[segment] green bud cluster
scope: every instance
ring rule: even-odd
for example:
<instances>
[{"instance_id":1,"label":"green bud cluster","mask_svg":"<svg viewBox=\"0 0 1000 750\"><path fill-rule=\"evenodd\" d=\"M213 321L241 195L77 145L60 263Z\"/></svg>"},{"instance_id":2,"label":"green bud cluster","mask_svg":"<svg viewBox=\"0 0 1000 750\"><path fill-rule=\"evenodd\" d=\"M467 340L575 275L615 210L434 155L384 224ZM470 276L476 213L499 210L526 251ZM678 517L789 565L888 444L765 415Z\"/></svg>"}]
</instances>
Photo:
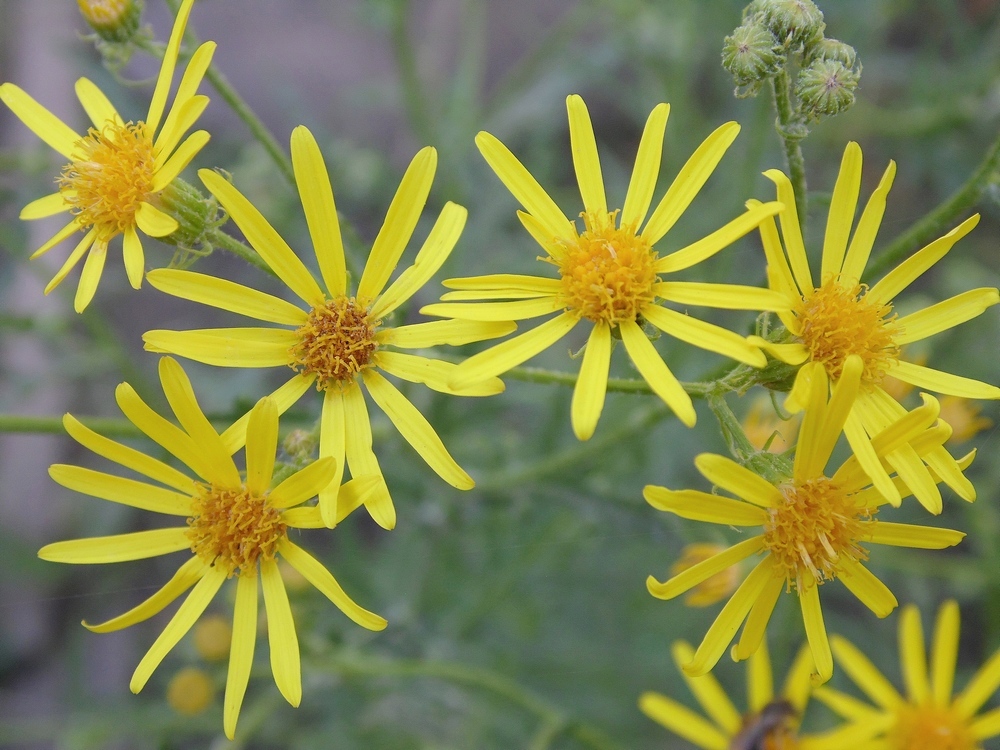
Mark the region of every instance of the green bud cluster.
<instances>
[{"instance_id":1,"label":"green bud cluster","mask_svg":"<svg viewBox=\"0 0 1000 750\"><path fill-rule=\"evenodd\" d=\"M172 267L186 267L196 258L210 254L213 248L210 238L213 231L227 220L222 214L215 198L207 198L198 188L179 178L175 178L160 194L161 209L176 220L179 225L178 229L168 236L160 238L161 242L176 246L177 252L171 263Z\"/></svg>"},{"instance_id":2,"label":"green bud cluster","mask_svg":"<svg viewBox=\"0 0 1000 750\"><path fill-rule=\"evenodd\" d=\"M804 131L806 123L843 112L853 104L861 70L857 63L855 50L844 42L824 36L826 26L822 12L812 0L754 0L743 11L743 22L723 43L722 66L733 75L736 85L735 95L740 98L757 95L764 83L784 74L788 68L797 69L794 88L796 100L795 120L784 127Z\"/></svg>"}]
</instances>

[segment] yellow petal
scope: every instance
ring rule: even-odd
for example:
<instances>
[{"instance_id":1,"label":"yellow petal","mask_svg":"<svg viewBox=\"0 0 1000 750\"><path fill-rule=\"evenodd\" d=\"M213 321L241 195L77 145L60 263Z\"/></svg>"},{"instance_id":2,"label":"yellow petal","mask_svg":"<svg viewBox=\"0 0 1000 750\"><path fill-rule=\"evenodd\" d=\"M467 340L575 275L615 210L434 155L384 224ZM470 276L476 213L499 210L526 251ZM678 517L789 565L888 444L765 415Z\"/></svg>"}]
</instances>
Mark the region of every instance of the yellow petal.
<instances>
[{"instance_id":1,"label":"yellow petal","mask_svg":"<svg viewBox=\"0 0 1000 750\"><path fill-rule=\"evenodd\" d=\"M90 249L96 236L96 230L91 230L82 238L66 260L61 268L45 287L44 293L48 294L62 282L83 256L85 252Z\"/></svg>"},{"instance_id":2,"label":"yellow petal","mask_svg":"<svg viewBox=\"0 0 1000 750\"><path fill-rule=\"evenodd\" d=\"M473 397L495 395L504 391L504 383L496 377L461 388L453 388L450 384L456 373L458 365L424 357L396 352L379 351L375 359L377 367L386 372L407 381L421 383L439 392L457 395Z\"/></svg>"},{"instance_id":3,"label":"yellow petal","mask_svg":"<svg viewBox=\"0 0 1000 750\"><path fill-rule=\"evenodd\" d=\"M261 565L261 579L267 616L267 627L271 668L277 687L285 699L294 707L299 706L302 695L300 657L298 642L292 613L289 603L286 590L275 560L262 560Z\"/></svg>"},{"instance_id":4,"label":"yellow petal","mask_svg":"<svg viewBox=\"0 0 1000 750\"><path fill-rule=\"evenodd\" d=\"M84 621L83 626L95 633L106 633L116 631L144 621L157 614L202 578L209 569L199 557L193 556L180 567L169 581L154 594L129 611L102 623L92 625Z\"/></svg>"},{"instance_id":5,"label":"yellow petal","mask_svg":"<svg viewBox=\"0 0 1000 750\"><path fill-rule=\"evenodd\" d=\"M928 678L927 661L923 631L919 611L915 605L909 603L902 610L899 622L899 638L902 673L910 702L919 705L924 705L930 696L930 684Z\"/></svg>"},{"instance_id":6,"label":"yellow petal","mask_svg":"<svg viewBox=\"0 0 1000 750\"><path fill-rule=\"evenodd\" d=\"M846 145L837 179L831 199L823 247L821 270L821 279L825 280L840 273L842 268L849 235L854 221L860 189L862 166L862 151L856 142L851 141Z\"/></svg>"},{"instance_id":7,"label":"yellow petal","mask_svg":"<svg viewBox=\"0 0 1000 750\"><path fill-rule=\"evenodd\" d=\"M809 350L803 345L798 343L784 344L774 343L755 335L751 335L746 338L747 343L760 348L779 361L794 365L801 365L810 357Z\"/></svg>"},{"instance_id":8,"label":"yellow petal","mask_svg":"<svg viewBox=\"0 0 1000 750\"><path fill-rule=\"evenodd\" d=\"M767 271L770 287L786 295L793 300L797 300L802 297L788 264L775 222L773 217L764 217L758 227L761 237L767 263ZM746 202L747 209L756 209L763 205L760 201L751 200Z\"/></svg>"},{"instance_id":9,"label":"yellow petal","mask_svg":"<svg viewBox=\"0 0 1000 750\"><path fill-rule=\"evenodd\" d=\"M938 612L933 638L931 654L931 673L930 677L932 693L935 704L940 707L946 707L950 704L958 651L960 623L958 604L953 600L947 600L941 606Z\"/></svg>"},{"instance_id":10,"label":"yellow petal","mask_svg":"<svg viewBox=\"0 0 1000 750\"><path fill-rule=\"evenodd\" d=\"M751 712L759 712L774 699L773 674L766 639L763 639L757 649L750 658L747 671L747 683L748 707Z\"/></svg>"},{"instance_id":11,"label":"yellow petal","mask_svg":"<svg viewBox=\"0 0 1000 750\"><path fill-rule=\"evenodd\" d=\"M118 535L70 540L48 544L39 550L38 556L45 561L75 564L99 564L144 559L190 548L190 541L187 536L187 526L136 532Z\"/></svg>"},{"instance_id":12,"label":"yellow petal","mask_svg":"<svg viewBox=\"0 0 1000 750\"><path fill-rule=\"evenodd\" d=\"M776 507L784 503L784 498L780 490L757 474L728 458L714 454L702 453L695 458L695 465L701 473L715 485L732 493L751 503L766 508Z\"/></svg>"},{"instance_id":13,"label":"yellow petal","mask_svg":"<svg viewBox=\"0 0 1000 750\"><path fill-rule=\"evenodd\" d=\"M818 582L799 590L799 598L807 639L810 647L820 683L828 681L833 674L833 659L829 639L826 632L819 596L819 587Z\"/></svg>"},{"instance_id":14,"label":"yellow petal","mask_svg":"<svg viewBox=\"0 0 1000 750\"><path fill-rule=\"evenodd\" d=\"M1000 398L1000 388L973 379L947 373L920 365L899 360L891 371L893 377L921 388L925 388L936 392L963 398L982 399L995 399Z\"/></svg>"},{"instance_id":15,"label":"yellow petal","mask_svg":"<svg viewBox=\"0 0 1000 750\"><path fill-rule=\"evenodd\" d=\"M70 210L72 204L68 203L66 199L66 194L60 191L55 193L44 196L28 203L20 212L19 217L22 220L32 220L44 218Z\"/></svg>"},{"instance_id":16,"label":"yellow petal","mask_svg":"<svg viewBox=\"0 0 1000 750\"><path fill-rule=\"evenodd\" d=\"M273 400L266 397L260 399L250 412L247 433L246 456L246 487L254 495L262 497L270 487L274 467L278 436L278 415L277 408Z\"/></svg>"},{"instance_id":17,"label":"yellow petal","mask_svg":"<svg viewBox=\"0 0 1000 750\"><path fill-rule=\"evenodd\" d=\"M387 624L385 619L362 608L349 598L331 574L323 565L307 552L284 537L279 544L279 552L296 570L352 620L363 627L376 631L384 629Z\"/></svg>"},{"instance_id":18,"label":"yellow petal","mask_svg":"<svg viewBox=\"0 0 1000 750\"><path fill-rule=\"evenodd\" d=\"M853 410L844 425L844 434L853 452L853 456L834 474L834 481L844 481L848 472L855 460L862 470L886 500L896 508L901 504L901 494L883 467L879 458L875 451L855 410Z\"/></svg>"},{"instance_id":19,"label":"yellow petal","mask_svg":"<svg viewBox=\"0 0 1000 750\"><path fill-rule=\"evenodd\" d=\"M100 132L109 121L120 126L123 122L117 111L105 95L93 82L86 78L79 78L75 84L75 89L78 99L90 118L95 128Z\"/></svg>"},{"instance_id":20,"label":"yellow petal","mask_svg":"<svg viewBox=\"0 0 1000 750\"><path fill-rule=\"evenodd\" d=\"M20 88L12 83L0 84L0 98L26 126L30 129L43 141L67 159L73 160L76 146L81 139L74 131Z\"/></svg>"},{"instance_id":21,"label":"yellow petal","mask_svg":"<svg viewBox=\"0 0 1000 750\"><path fill-rule=\"evenodd\" d=\"M831 639L831 646L839 665L862 691L873 701L883 708L891 711L905 701L891 684L861 651L841 636L835 635Z\"/></svg>"},{"instance_id":22,"label":"yellow petal","mask_svg":"<svg viewBox=\"0 0 1000 750\"><path fill-rule=\"evenodd\" d=\"M460 365L451 386L459 388L480 382L499 375L519 365L554 344L571 330L579 320L574 314L564 313L528 331L471 357Z\"/></svg>"},{"instance_id":23,"label":"yellow petal","mask_svg":"<svg viewBox=\"0 0 1000 750\"><path fill-rule=\"evenodd\" d=\"M728 737L712 724L680 703L657 693L647 692L640 695L639 708L649 717L680 737L706 750L727 750L730 746Z\"/></svg>"},{"instance_id":24,"label":"yellow petal","mask_svg":"<svg viewBox=\"0 0 1000 750\"><path fill-rule=\"evenodd\" d=\"M488 322L451 319L382 329L376 333L376 340L381 344L408 349L420 349L444 345L459 346L470 343L504 336L516 331L516 324L511 321Z\"/></svg>"},{"instance_id":25,"label":"yellow petal","mask_svg":"<svg viewBox=\"0 0 1000 750\"><path fill-rule=\"evenodd\" d=\"M183 135L193 124L208 103L208 98L195 95L210 64L217 44L211 41L202 43L191 57L184 72L173 102L161 129L154 142L154 153L159 161L164 153L169 154ZM196 106L197 112L192 118L191 103L195 100L204 100L203 104L199 102Z\"/></svg>"},{"instance_id":26,"label":"yellow petal","mask_svg":"<svg viewBox=\"0 0 1000 750\"><path fill-rule=\"evenodd\" d=\"M978 717L969 727L970 731L976 739L981 740L988 739L1000 735L1000 708L996 708Z\"/></svg>"},{"instance_id":27,"label":"yellow petal","mask_svg":"<svg viewBox=\"0 0 1000 750\"><path fill-rule=\"evenodd\" d=\"M780 211L783 203L770 202L756 205L714 232L695 242L663 257L656 261L653 269L658 273L673 273L693 266L714 255L760 225L765 220ZM643 234L645 238L648 227Z\"/></svg>"},{"instance_id":28,"label":"yellow petal","mask_svg":"<svg viewBox=\"0 0 1000 750\"><path fill-rule=\"evenodd\" d=\"M493 274L480 276L448 279L442 282L446 288L463 291L484 293L496 291L505 292L504 296L514 297L519 294L526 298L552 295L560 293L562 282L557 279L515 274Z\"/></svg>"},{"instance_id":29,"label":"yellow petal","mask_svg":"<svg viewBox=\"0 0 1000 750\"><path fill-rule=\"evenodd\" d=\"M299 400L315 381L315 375L298 374L294 376L268 396L275 402L279 415L282 414ZM230 456L245 445L249 415L249 411L222 433L221 438Z\"/></svg>"},{"instance_id":30,"label":"yellow petal","mask_svg":"<svg viewBox=\"0 0 1000 750\"><path fill-rule=\"evenodd\" d=\"M184 0L178 11L164 55L152 97L149 111L145 122L150 133L156 132L163 114L171 85L185 29L194 0Z\"/></svg>"},{"instance_id":31,"label":"yellow petal","mask_svg":"<svg viewBox=\"0 0 1000 750\"><path fill-rule=\"evenodd\" d=\"M177 230L179 225L175 219L154 206L147 202L141 202L136 212L135 217L136 224L146 235L156 238L168 236Z\"/></svg>"},{"instance_id":32,"label":"yellow petal","mask_svg":"<svg viewBox=\"0 0 1000 750\"><path fill-rule=\"evenodd\" d=\"M670 512L687 519L734 526L762 526L769 520L768 514L760 507L736 500L693 490L672 491L663 487L647 486L642 494L649 504L659 510Z\"/></svg>"},{"instance_id":33,"label":"yellow petal","mask_svg":"<svg viewBox=\"0 0 1000 750\"><path fill-rule=\"evenodd\" d=\"M571 150L575 172L586 212L600 215L607 214L607 206L596 142L589 113L583 100L579 95L569 95L566 100L569 124Z\"/></svg>"},{"instance_id":34,"label":"yellow petal","mask_svg":"<svg viewBox=\"0 0 1000 750\"><path fill-rule=\"evenodd\" d=\"M134 227L130 226L125 229L123 237L123 255L127 276L133 289L140 289L144 271L144 255L142 245Z\"/></svg>"},{"instance_id":35,"label":"yellow petal","mask_svg":"<svg viewBox=\"0 0 1000 750\"><path fill-rule=\"evenodd\" d=\"M397 264L414 230L424 208L433 180L437 163L437 151L432 147L425 147L415 155L404 175L388 209L382 226L374 242L358 286L358 296L367 299L374 299L380 295Z\"/></svg>"},{"instance_id":36,"label":"yellow petal","mask_svg":"<svg viewBox=\"0 0 1000 750\"><path fill-rule=\"evenodd\" d=\"M474 480L453 459L432 427L418 410L387 380L373 369L362 370L363 380L373 399L386 414L403 437L441 478L458 489L471 489L474 485Z\"/></svg>"},{"instance_id":37,"label":"yellow petal","mask_svg":"<svg viewBox=\"0 0 1000 750\"><path fill-rule=\"evenodd\" d=\"M743 285L695 282L669 281L656 284L654 290L657 296L679 304L738 310L764 310L771 311L790 309L792 303L787 296L771 290Z\"/></svg>"},{"instance_id":38,"label":"yellow petal","mask_svg":"<svg viewBox=\"0 0 1000 750\"><path fill-rule=\"evenodd\" d=\"M696 414L690 397L685 391L639 326L633 321L623 321L619 326L623 342L631 360L650 387L675 413L680 421L690 428L696 421Z\"/></svg>"},{"instance_id":39,"label":"yellow petal","mask_svg":"<svg viewBox=\"0 0 1000 750\"><path fill-rule=\"evenodd\" d=\"M334 388L324 394L320 423L320 434L319 457L332 459L335 463L332 476L325 486L318 488L319 507L326 527L332 528L336 525L338 516L339 490L346 466L346 415L343 394ZM367 412L363 416L361 430L367 429L370 435L370 427L367 422Z\"/></svg>"},{"instance_id":40,"label":"yellow petal","mask_svg":"<svg viewBox=\"0 0 1000 750\"><path fill-rule=\"evenodd\" d=\"M417 255L413 265L402 272L371 308L370 315L375 318L381 318L395 310L409 299L427 283L449 256L458 240L465 225L467 217L467 209L449 201L444 207Z\"/></svg>"},{"instance_id":41,"label":"yellow petal","mask_svg":"<svg viewBox=\"0 0 1000 750\"><path fill-rule=\"evenodd\" d=\"M572 241L577 237L575 225L569 224L570 235L566 238L552 234L545 224L533 215L520 210L516 212L519 221L529 234L545 251L553 260L565 256L565 244Z\"/></svg>"},{"instance_id":42,"label":"yellow petal","mask_svg":"<svg viewBox=\"0 0 1000 750\"><path fill-rule=\"evenodd\" d=\"M956 545L965 537L965 533L951 529L878 521L871 532L870 541L877 544L906 547L917 549L942 549Z\"/></svg>"},{"instance_id":43,"label":"yellow petal","mask_svg":"<svg viewBox=\"0 0 1000 750\"><path fill-rule=\"evenodd\" d=\"M651 203L660 169L664 136L670 109L669 104L659 103L652 111L647 119L640 142L620 219L620 227L640 227L644 221Z\"/></svg>"},{"instance_id":44,"label":"yellow petal","mask_svg":"<svg viewBox=\"0 0 1000 750\"><path fill-rule=\"evenodd\" d=\"M146 351L174 354L208 364L224 367L270 367L285 366L290 363L291 356L289 352L300 340L296 332L280 329L246 327L181 331L153 330L143 334Z\"/></svg>"},{"instance_id":45,"label":"yellow petal","mask_svg":"<svg viewBox=\"0 0 1000 750\"><path fill-rule=\"evenodd\" d=\"M740 661L750 658L752 667L763 648L765 631L778 599L787 586L785 578L776 574L768 580L748 614L740 639L733 649L731 654L734 661Z\"/></svg>"},{"instance_id":46,"label":"yellow petal","mask_svg":"<svg viewBox=\"0 0 1000 750\"><path fill-rule=\"evenodd\" d=\"M96 292L104 268L107 255L107 242L99 239L94 242L85 261L78 287L74 299L74 310L78 313L82 313L92 300Z\"/></svg>"},{"instance_id":47,"label":"yellow petal","mask_svg":"<svg viewBox=\"0 0 1000 750\"><path fill-rule=\"evenodd\" d=\"M696 150L681 169L642 231L642 235L654 246L672 227L691 203L715 169L721 159L740 131L740 126L734 122L728 122L716 129Z\"/></svg>"},{"instance_id":48,"label":"yellow petal","mask_svg":"<svg viewBox=\"0 0 1000 750\"><path fill-rule=\"evenodd\" d=\"M188 631L204 611L226 579L226 573L220 568L209 567L139 663L130 681L130 690L137 694L144 686L153 672L167 654Z\"/></svg>"},{"instance_id":49,"label":"yellow petal","mask_svg":"<svg viewBox=\"0 0 1000 750\"><path fill-rule=\"evenodd\" d=\"M647 588L653 596L662 599L672 599L720 572L740 562L763 548L764 541L762 536L756 536L741 542L685 570L663 583L659 582L652 575L647 578Z\"/></svg>"},{"instance_id":50,"label":"yellow petal","mask_svg":"<svg viewBox=\"0 0 1000 750\"><path fill-rule=\"evenodd\" d=\"M54 464L49 467L49 475L57 483L69 489L102 499L153 512L179 516L188 516L191 512L191 496L151 485L131 479L111 475L83 467L61 464Z\"/></svg>"},{"instance_id":51,"label":"yellow petal","mask_svg":"<svg viewBox=\"0 0 1000 750\"><path fill-rule=\"evenodd\" d=\"M268 505L277 509L282 509L294 507L318 495L320 491L330 485L334 478L337 461L333 456L325 456L318 459L287 477L268 493Z\"/></svg>"},{"instance_id":52,"label":"yellow petal","mask_svg":"<svg viewBox=\"0 0 1000 750\"><path fill-rule=\"evenodd\" d=\"M173 152L184 135L197 121L209 104L209 97L202 95L198 95L190 98L182 104L175 102L162 129L154 141L155 165L159 167L163 165Z\"/></svg>"},{"instance_id":53,"label":"yellow petal","mask_svg":"<svg viewBox=\"0 0 1000 750\"><path fill-rule=\"evenodd\" d=\"M766 366L766 358L760 350L741 336L731 331L701 320L658 305L647 305L642 310L643 317L650 323L671 336L703 349L715 352L757 367Z\"/></svg>"},{"instance_id":54,"label":"yellow petal","mask_svg":"<svg viewBox=\"0 0 1000 750\"><path fill-rule=\"evenodd\" d=\"M890 302L920 276L947 254L956 243L975 228L980 218L979 214L974 214L942 237L935 240L898 265L870 289L865 297L873 306Z\"/></svg>"},{"instance_id":55,"label":"yellow petal","mask_svg":"<svg viewBox=\"0 0 1000 750\"><path fill-rule=\"evenodd\" d=\"M595 325L592 331L585 349L579 376L573 392L571 411L571 420L576 437L580 440L588 440L594 433L604 405L609 371L612 344L610 327L604 322Z\"/></svg>"},{"instance_id":56,"label":"yellow petal","mask_svg":"<svg viewBox=\"0 0 1000 750\"><path fill-rule=\"evenodd\" d=\"M991 657L981 666L963 690L955 699L953 706L955 711L964 718L968 719L976 713L996 691L1000 683L1000 651L995 651Z\"/></svg>"},{"instance_id":57,"label":"yellow petal","mask_svg":"<svg viewBox=\"0 0 1000 750\"><path fill-rule=\"evenodd\" d=\"M237 721L249 681L255 647L258 611L257 598L257 576L242 575L237 578L237 588L234 611L232 635L224 700L224 732L229 740L234 738Z\"/></svg>"},{"instance_id":58,"label":"yellow petal","mask_svg":"<svg viewBox=\"0 0 1000 750\"><path fill-rule=\"evenodd\" d=\"M321 274L331 297L346 295L347 281L344 250L332 186L322 153L312 133L304 126L297 126L291 134L291 155L296 182Z\"/></svg>"},{"instance_id":59,"label":"yellow petal","mask_svg":"<svg viewBox=\"0 0 1000 750\"><path fill-rule=\"evenodd\" d=\"M162 268L150 271L147 275L148 282L158 290L174 296L226 310L263 321L287 325L300 326L307 321L307 313L289 302L269 294L215 276L177 269Z\"/></svg>"},{"instance_id":60,"label":"yellow petal","mask_svg":"<svg viewBox=\"0 0 1000 750\"><path fill-rule=\"evenodd\" d=\"M210 134L204 130L200 130L191 134L169 158L163 165L157 168L150 188L152 192L158 192L164 189L173 182L210 140Z\"/></svg>"},{"instance_id":61,"label":"yellow petal","mask_svg":"<svg viewBox=\"0 0 1000 750\"><path fill-rule=\"evenodd\" d=\"M797 212L793 188L787 176L779 170L773 169L764 172L763 175L775 183L777 190L777 200L784 206L778 216L788 260L798 288L804 294L808 294L815 289L811 276Z\"/></svg>"},{"instance_id":62,"label":"yellow petal","mask_svg":"<svg viewBox=\"0 0 1000 750\"><path fill-rule=\"evenodd\" d=\"M794 707L800 716L805 712L809 697L813 691L812 678L815 668L811 650L806 642L800 647L788 672L782 690L782 694Z\"/></svg>"},{"instance_id":63,"label":"yellow petal","mask_svg":"<svg viewBox=\"0 0 1000 750\"><path fill-rule=\"evenodd\" d=\"M682 672L682 677L702 708L726 734L734 735L739 732L743 719L719 683L711 674L693 678ZM695 652L687 642L680 641L673 644L672 653L675 664L680 666L690 661Z\"/></svg>"},{"instance_id":64,"label":"yellow petal","mask_svg":"<svg viewBox=\"0 0 1000 750\"><path fill-rule=\"evenodd\" d=\"M382 478L382 472L372 448L372 440L371 425L362 389L356 383L342 393L344 409L345 435L345 449L347 462L353 477L376 476ZM395 526L396 514L388 489L383 478L377 488L366 500L365 506L371 516L379 525L388 530Z\"/></svg>"},{"instance_id":65,"label":"yellow petal","mask_svg":"<svg viewBox=\"0 0 1000 750\"><path fill-rule=\"evenodd\" d=\"M250 244L282 281L311 308L325 303L325 296L311 273L282 238L250 201L222 176L204 168L198 172L200 178L213 195L217 198L246 237Z\"/></svg>"},{"instance_id":66,"label":"yellow petal","mask_svg":"<svg viewBox=\"0 0 1000 750\"><path fill-rule=\"evenodd\" d=\"M65 430L76 441L98 455L176 489L190 496L195 492L196 486L192 479L170 466L133 448L118 443L95 432L84 425L70 414L65 414L62 421Z\"/></svg>"},{"instance_id":67,"label":"yellow petal","mask_svg":"<svg viewBox=\"0 0 1000 750\"><path fill-rule=\"evenodd\" d=\"M887 195L892 185L896 171L896 163L891 160L877 187L866 205L852 239L841 272L841 278L847 283L854 283L860 281L869 258L884 214Z\"/></svg>"},{"instance_id":68,"label":"yellow petal","mask_svg":"<svg viewBox=\"0 0 1000 750\"><path fill-rule=\"evenodd\" d=\"M883 618L889 615L898 605L898 601L886 585L859 562L845 558L841 560L841 564L838 577L850 591L878 617Z\"/></svg>"},{"instance_id":69,"label":"yellow petal","mask_svg":"<svg viewBox=\"0 0 1000 750\"><path fill-rule=\"evenodd\" d=\"M34 259L44 254L70 236L82 229L75 218L70 223L65 226L51 238L35 251L32 254L28 259ZM96 230L91 229L85 236L84 241L81 241L78 247L83 246L91 241L96 234ZM60 272L63 277L72 267L75 263L66 268ZM75 257L78 259L83 255L81 250L80 254ZM55 284L50 283L49 287L54 288Z\"/></svg>"},{"instance_id":70,"label":"yellow petal","mask_svg":"<svg viewBox=\"0 0 1000 750\"><path fill-rule=\"evenodd\" d=\"M814 692L814 696L839 716L854 722L867 721L883 714L870 705L852 696L825 686L818 686ZM843 746L835 746L830 750L838 750Z\"/></svg>"},{"instance_id":71,"label":"yellow petal","mask_svg":"<svg viewBox=\"0 0 1000 750\"><path fill-rule=\"evenodd\" d=\"M540 185L514 155L495 137L482 130L475 138L476 145L487 162L507 188L533 218L540 222L551 237L570 239L576 236L576 231L573 225Z\"/></svg>"},{"instance_id":72,"label":"yellow petal","mask_svg":"<svg viewBox=\"0 0 1000 750\"><path fill-rule=\"evenodd\" d=\"M893 337L894 342L900 345L924 339L942 331L947 330L978 316L991 306L1000 303L1000 292L995 288L981 288L968 291L898 319L895 324L903 331Z\"/></svg>"},{"instance_id":73,"label":"yellow petal","mask_svg":"<svg viewBox=\"0 0 1000 750\"><path fill-rule=\"evenodd\" d=\"M436 303L422 307L419 311L424 315L456 318L475 321L512 321L533 318L559 311L564 309L564 302L559 297L542 297L530 299L505 302L459 303Z\"/></svg>"}]
</instances>

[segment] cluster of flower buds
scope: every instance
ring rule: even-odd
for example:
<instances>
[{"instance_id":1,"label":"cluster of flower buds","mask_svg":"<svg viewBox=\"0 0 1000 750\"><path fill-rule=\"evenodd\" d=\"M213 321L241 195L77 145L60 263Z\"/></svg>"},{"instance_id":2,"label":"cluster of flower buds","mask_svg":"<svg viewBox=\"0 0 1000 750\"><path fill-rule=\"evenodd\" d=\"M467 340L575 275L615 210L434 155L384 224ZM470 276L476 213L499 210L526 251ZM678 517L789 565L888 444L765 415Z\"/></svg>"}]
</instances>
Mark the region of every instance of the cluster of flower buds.
<instances>
[{"instance_id":1,"label":"cluster of flower buds","mask_svg":"<svg viewBox=\"0 0 1000 750\"><path fill-rule=\"evenodd\" d=\"M841 113L853 105L861 71L854 48L840 41L824 36L825 26L822 12L812 0L754 0L744 11L742 24L725 40L722 56L723 66L735 77L737 97L755 96L766 82L783 73L791 60L799 67L794 88L797 118L804 123Z\"/></svg>"}]
</instances>

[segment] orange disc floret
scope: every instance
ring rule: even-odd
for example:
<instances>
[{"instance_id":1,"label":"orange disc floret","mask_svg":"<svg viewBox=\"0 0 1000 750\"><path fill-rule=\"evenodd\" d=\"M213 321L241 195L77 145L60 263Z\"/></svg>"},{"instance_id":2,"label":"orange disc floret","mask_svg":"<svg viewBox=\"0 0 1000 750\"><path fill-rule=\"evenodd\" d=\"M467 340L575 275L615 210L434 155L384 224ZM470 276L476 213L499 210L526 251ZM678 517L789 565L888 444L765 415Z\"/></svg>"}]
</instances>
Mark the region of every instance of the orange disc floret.
<instances>
[{"instance_id":1,"label":"orange disc floret","mask_svg":"<svg viewBox=\"0 0 1000 750\"><path fill-rule=\"evenodd\" d=\"M286 535L286 525L282 522L280 512L268 504L265 498L254 496L245 486L237 489L221 488L213 486L203 487L194 499L192 516L187 519L188 527L187 535L191 542L191 550L209 564L226 571L228 576L239 575L256 575L258 560L274 560L280 542Z\"/></svg>"},{"instance_id":2,"label":"orange disc floret","mask_svg":"<svg viewBox=\"0 0 1000 750\"><path fill-rule=\"evenodd\" d=\"M378 347L374 334L382 321L370 319L367 306L353 297L344 296L327 302L312 309L306 322L297 331L300 341L291 351L293 369L317 376L317 388L324 390L349 382L364 369L372 365L372 358Z\"/></svg>"}]
</instances>

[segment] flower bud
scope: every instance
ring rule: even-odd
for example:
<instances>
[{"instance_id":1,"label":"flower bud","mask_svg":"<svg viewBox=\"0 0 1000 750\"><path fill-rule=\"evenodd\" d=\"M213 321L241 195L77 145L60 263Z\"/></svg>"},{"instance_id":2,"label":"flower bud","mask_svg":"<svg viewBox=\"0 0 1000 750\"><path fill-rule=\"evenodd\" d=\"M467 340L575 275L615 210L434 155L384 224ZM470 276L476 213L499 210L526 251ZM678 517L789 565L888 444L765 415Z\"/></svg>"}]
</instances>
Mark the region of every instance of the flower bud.
<instances>
[{"instance_id":1,"label":"flower bud","mask_svg":"<svg viewBox=\"0 0 1000 750\"><path fill-rule=\"evenodd\" d=\"M832 116L845 111L852 106L855 100L854 92L858 84L860 73L848 68L840 62L831 60L817 60L800 71L797 79L795 91L802 114L807 120L817 120L824 116Z\"/></svg>"},{"instance_id":2,"label":"flower bud","mask_svg":"<svg viewBox=\"0 0 1000 750\"><path fill-rule=\"evenodd\" d=\"M775 38L767 28L757 22L749 21L734 30L733 34L725 38L722 56L722 66L733 75L737 86L750 88L776 74L784 63L784 58L775 42Z\"/></svg>"},{"instance_id":3,"label":"flower bud","mask_svg":"<svg viewBox=\"0 0 1000 750\"><path fill-rule=\"evenodd\" d=\"M822 13L812 0L761 0L756 7L761 19L767 26L781 45L790 48L808 44L822 36L825 26Z\"/></svg>"},{"instance_id":4,"label":"flower bud","mask_svg":"<svg viewBox=\"0 0 1000 750\"><path fill-rule=\"evenodd\" d=\"M856 51L852 46L835 39L823 37L814 41L809 47L807 58L809 62L820 60L836 61L842 63L845 67L853 68L856 61Z\"/></svg>"},{"instance_id":5,"label":"flower bud","mask_svg":"<svg viewBox=\"0 0 1000 750\"><path fill-rule=\"evenodd\" d=\"M94 31L104 40L110 42L126 42L132 39L138 30L143 8L143 0L77 0L81 14Z\"/></svg>"},{"instance_id":6,"label":"flower bud","mask_svg":"<svg viewBox=\"0 0 1000 750\"><path fill-rule=\"evenodd\" d=\"M195 626L193 632L194 646L199 655L207 661L221 661L226 659L229 655L232 636L232 629L229 622L223 617L216 615L201 618Z\"/></svg>"},{"instance_id":7,"label":"flower bud","mask_svg":"<svg viewBox=\"0 0 1000 750\"><path fill-rule=\"evenodd\" d=\"M179 178L175 178L160 194L160 208L178 222L179 228L169 235L158 239L162 242L189 250L208 249L212 245L207 240L207 234L221 223L217 200L206 196L194 186Z\"/></svg>"},{"instance_id":8,"label":"flower bud","mask_svg":"<svg viewBox=\"0 0 1000 750\"><path fill-rule=\"evenodd\" d=\"M213 703L215 691L215 686L208 674L198 668L188 667L177 672L168 684L166 696L168 704L178 713L185 716L192 716L202 713Z\"/></svg>"}]
</instances>

